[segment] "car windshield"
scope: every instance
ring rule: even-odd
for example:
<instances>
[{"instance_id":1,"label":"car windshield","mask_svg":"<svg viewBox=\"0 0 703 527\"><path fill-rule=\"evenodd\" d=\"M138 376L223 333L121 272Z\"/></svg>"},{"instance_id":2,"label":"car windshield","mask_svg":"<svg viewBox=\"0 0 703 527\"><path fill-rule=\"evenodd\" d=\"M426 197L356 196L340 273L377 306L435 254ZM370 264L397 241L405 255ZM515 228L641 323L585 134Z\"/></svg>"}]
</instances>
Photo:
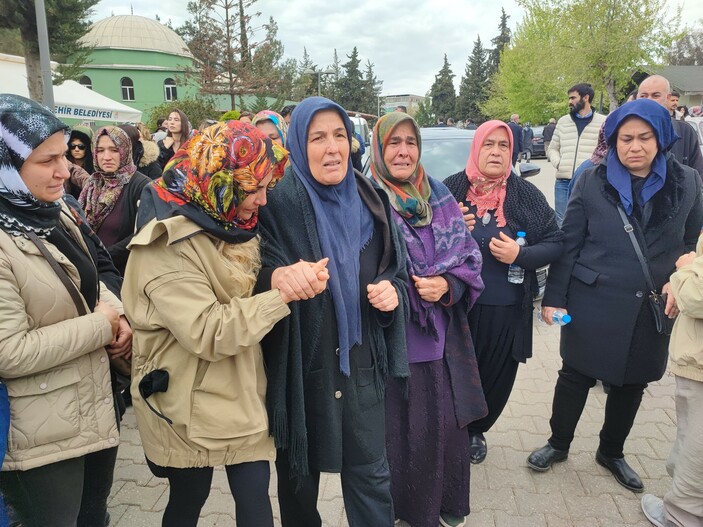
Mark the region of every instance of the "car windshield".
<instances>
[{"instance_id":1,"label":"car windshield","mask_svg":"<svg viewBox=\"0 0 703 527\"><path fill-rule=\"evenodd\" d=\"M473 138L473 134L462 134L461 136L433 137L428 137L422 129L422 153L421 162L427 174L437 179L442 180L464 169L469 155L471 145Z\"/></svg>"}]
</instances>

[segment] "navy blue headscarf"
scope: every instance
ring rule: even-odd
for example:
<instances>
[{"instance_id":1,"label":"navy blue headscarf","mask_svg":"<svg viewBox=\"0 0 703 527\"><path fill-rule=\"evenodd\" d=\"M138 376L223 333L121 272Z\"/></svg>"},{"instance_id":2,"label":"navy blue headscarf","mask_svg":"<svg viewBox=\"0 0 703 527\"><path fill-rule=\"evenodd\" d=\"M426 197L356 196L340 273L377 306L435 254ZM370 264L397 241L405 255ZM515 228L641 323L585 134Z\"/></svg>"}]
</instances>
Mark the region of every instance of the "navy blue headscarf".
<instances>
[{"instance_id":1,"label":"navy blue headscarf","mask_svg":"<svg viewBox=\"0 0 703 527\"><path fill-rule=\"evenodd\" d=\"M668 111L661 105L653 100L645 99L638 99L622 106L610 114L605 123L605 134L609 147L607 165L607 179L619 193L622 204L628 215L632 214L635 199L632 194L632 185L630 173L618 158L616 146L618 130L625 120L631 117L637 117L648 123L652 128L657 139L658 151L653 161L650 174L641 190L638 201L642 205L651 199L664 185L666 177L666 161L665 154L679 138L676 134Z\"/></svg>"},{"instance_id":2,"label":"navy blue headscarf","mask_svg":"<svg viewBox=\"0 0 703 527\"><path fill-rule=\"evenodd\" d=\"M345 376L350 376L349 351L356 344L360 344L362 339L359 281L360 253L373 234L373 217L360 198L350 158L347 159L347 172L345 178L337 185L324 185L315 180L309 168L307 152L308 129L315 114L320 111L332 110L338 113L345 127L351 151L351 142L353 125L342 107L327 98L311 97L300 103L292 114L287 137L286 147L289 151L289 158L295 173L306 189L313 207L322 255L330 258L328 266L330 278L328 283L333 300L336 317L339 341L340 370Z\"/></svg>"}]
</instances>

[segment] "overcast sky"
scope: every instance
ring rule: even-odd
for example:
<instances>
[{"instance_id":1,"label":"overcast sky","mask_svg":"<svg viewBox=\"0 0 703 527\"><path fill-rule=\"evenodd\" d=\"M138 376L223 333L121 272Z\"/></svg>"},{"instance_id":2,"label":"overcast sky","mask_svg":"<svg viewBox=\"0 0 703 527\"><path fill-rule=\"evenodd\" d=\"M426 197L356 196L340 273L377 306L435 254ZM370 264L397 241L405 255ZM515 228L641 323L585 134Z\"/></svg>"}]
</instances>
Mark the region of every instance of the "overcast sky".
<instances>
[{"instance_id":1,"label":"overcast sky","mask_svg":"<svg viewBox=\"0 0 703 527\"><path fill-rule=\"evenodd\" d=\"M313 62L323 67L331 64L335 47L342 63L347 61L346 56L356 45L363 65L369 58L374 64L377 77L383 81L383 95L407 93L424 95L430 88L446 54L454 73L457 89L477 35L481 37L484 47L490 46L490 40L497 35L502 6L510 17L509 24L512 31L524 14L513 0L348 0L336 2L322 2L318 0L259 0L253 7L262 14L253 25L265 23L271 15L279 26L279 37L285 48L285 58L301 59L305 46ZM153 18L158 14L163 22L170 19L176 28L187 19L186 0L132 0L133 14ZM93 22L111 15L130 14L130 4L124 0L101 0L95 8ZM703 17L703 3L699 0L670 1L672 5L683 4L683 21L692 24Z\"/></svg>"}]
</instances>

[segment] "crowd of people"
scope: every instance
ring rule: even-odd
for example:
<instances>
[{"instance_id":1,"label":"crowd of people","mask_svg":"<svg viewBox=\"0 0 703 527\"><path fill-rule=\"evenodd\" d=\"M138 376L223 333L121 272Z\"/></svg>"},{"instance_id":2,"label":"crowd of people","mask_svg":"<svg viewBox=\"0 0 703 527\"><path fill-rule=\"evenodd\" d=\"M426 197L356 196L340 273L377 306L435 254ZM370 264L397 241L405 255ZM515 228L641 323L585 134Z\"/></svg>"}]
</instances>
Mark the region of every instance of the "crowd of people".
<instances>
[{"instance_id":1,"label":"crowd of people","mask_svg":"<svg viewBox=\"0 0 703 527\"><path fill-rule=\"evenodd\" d=\"M539 316L548 324L573 317L561 330L562 365L555 389L548 444L530 454L526 465L539 473L566 459L589 389L601 380L609 391L596 459L626 489L642 493L645 485L624 458L624 446L648 384L663 377L669 354L677 381L678 436L668 466L674 484L663 500L646 494L641 506L653 525L689 527L703 523L703 353L697 329L703 322L703 198L696 158L667 106L671 92L656 75L642 83L635 99L605 117L592 110L593 88L581 83L568 90L570 112L552 124L546 152L556 169L555 211L535 186L513 169L525 133L516 114L509 123L493 120L477 126L465 168L456 174L427 174L423 168L421 131L412 116L401 110L380 117L372 133L369 175L355 171L353 157L360 145L346 111L330 99L312 96L295 106L192 127L183 111L173 109L158 136L141 124L71 129L42 106L20 96L0 94L0 378L9 400L9 435L0 478L0 491L19 526L102 527L111 523L107 507L126 399L132 402L148 468L170 485L162 526L195 526L208 496L215 466L224 466L239 526L274 526L268 493L271 461L276 465L280 516L283 527L314 527L323 524L317 508L321 472L339 472L349 526L391 526L403 520L413 527L461 527L470 513L470 468L490 455L486 436L507 405L520 365L532 356L533 303L538 293L536 269L551 265Z\"/></svg>"}]
</instances>

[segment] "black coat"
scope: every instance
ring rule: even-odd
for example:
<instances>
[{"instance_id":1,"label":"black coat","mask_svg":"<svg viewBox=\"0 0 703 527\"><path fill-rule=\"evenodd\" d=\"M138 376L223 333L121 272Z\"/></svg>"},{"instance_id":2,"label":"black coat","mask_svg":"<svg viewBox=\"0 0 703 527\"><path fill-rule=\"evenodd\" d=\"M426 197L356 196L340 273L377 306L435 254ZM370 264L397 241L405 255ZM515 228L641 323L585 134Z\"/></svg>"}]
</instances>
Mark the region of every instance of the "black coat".
<instances>
[{"instance_id":1,"label":"black coat","mask_svg":"<svg viewBox=\"0 0 703 527\"><path fill-rule=\"evenodd\" d=\"M405 252L396 227L390 218L390 206L385 193L373 187L367 178L356 176L360 196L374 216L374 237L361 255L361 276L347 278L360 280L363 343L350 350L351 376L346 378L339 370L338 338L332 297L328 289L311 300L290 303L291 314L279 322L263 340L262 345L268 376L267 403L271 433L278 448L286 450L292 476L307 475L309 470L335 472L341 471L343 461L355 464L366 464L382 456L385 446L385 414L383 402L385 381L388 376L405 379L409 374L405 335L407 307ZM308 194L299 178L289 169L283 179L269 195L268 205L260 210L262 268L257 281L256 292L270 289L271 274L277 268L303 260L311 262L322 258L314 213ZM366 296L366 285L389 279L398 291L400 305L393 313L382 313L371 307Z\"/></svg>"},{"instance_id":2,"label":"black coat","mask_svg":"<svg viewBox=\"0 0 703 527\"><path fill-rule=\"evenodd\" d=\"M672 123L679 138L671 148L671 152L675 158L682 164L695 169L699 172L699 176L703 177L703 157L697 135L688 122L672 119Z\"/></svg>"},{"instance_id":3,"label":"black coat","mask_svg":"<svg viewBox=\"0 0 703 527\"><path fill-rule=\"evenodd\" d=\"M562 328L560 349L564 363L586 375L615 385L647 383L659 379L665 370L669 338L657 333L649 310L646 279L617 209L619 194L607 180L605 163L586 171L576 184L568 204L562 229L565 235L566 251L551 267L542 305L566 308L573 318L571 323ZM695 171L678 163L672 156L668 156L666 184L651 198L652 212L647 225L641 225L634 216L630 219L650 267L658 291L668 282L679 256L694 249L703 223L703 203L701 199L701 183Z\"/></svg>"},{"instance_id":4,"label":"black coat","mask_svg":"<svg viewBox=\"0 0 703 527\"><path fill-rule=\"evenodd\" d=\"M528 245L521 248L515 263L525 270L524 283L524 292L522 302L522 325L517 334L513 358L522 363L532 356L532 327L533 299L538 293L536 270L553 262L563 253L563 235L557 226L555 213L549 206L543 194L531 183L512 173L507 180L504 212L507 224L514 232L525 231ZM464 170L444 180L444 183L458 202L465 202L469 184Z\"/></svg>"}]
</instances>

